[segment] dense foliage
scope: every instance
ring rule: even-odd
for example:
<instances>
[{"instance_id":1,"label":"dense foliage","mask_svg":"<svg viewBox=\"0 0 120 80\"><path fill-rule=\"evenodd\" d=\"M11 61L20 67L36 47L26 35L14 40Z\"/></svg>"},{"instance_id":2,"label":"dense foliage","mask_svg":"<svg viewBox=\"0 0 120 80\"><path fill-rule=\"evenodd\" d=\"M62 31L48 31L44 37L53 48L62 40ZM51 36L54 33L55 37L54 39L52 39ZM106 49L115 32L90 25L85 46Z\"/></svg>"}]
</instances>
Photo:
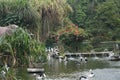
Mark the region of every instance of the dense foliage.
<instances>
[{"instance_id":1,"label":"dense foliage","mask_svg":"<svg viewBox=\"0 0 120 80\"><path fill-rule=\"evenodd\" d=\"M120 1L118 0L68 0L68 3L72 6L73 10L73 13L69 14L71 15L69 16L73 23L78 25L80 27L85 29L91 36L89 39L90 43L91 41L95 49L95 45L96 47L100 42L105 41L118 41L120 40L120 36L118 35L120 31L120 8L119 10L120 6Z\"/></svg>"},{"instance_id":2,"label":"dense foliage","mask_svg":"<svg viewBox=\"0 0 120 80\"><path fill-rule=\"evenodd\" d=\"M30 56L38 58L39 56L43 56L43 58L46 54L45 53L45 49L44 45L40 42L32 38L29 33L25 31L21 28L18 28L13 35L9 36L10 35L5 35L1 37L0 38L0 52L2 56L3 54L3 60L4 64L9 64L11 66L24 66L24 65L28 66L29 62L29 60L28 62ZM8 57L9 57L13 60L10 60ZM7 57L7 60L6 58Z\"/></svg>"},{"instance_id":3,"label":"dense foliage","mask_svg":"<svg viewBox=\"0 0 120 80\"><path fill-rule=\"evenodd\" d=\"M11 36L7 35L0 37L0 55L2 55L0 64L2 65L7 64L11 66L15 66L28 65L30 61L28 61L31 57L33 61L40 62L44 62L46 59L45 48L44 44L39 41L40 40L46 44L46 47L53 47L56 45L58 45L60 49L64 48L66 52L66 50L73 52L87 51L93 49L100 51L106 48L110 49L108 50L112 50L114 49L107 46L113 46L114 43L111 45L107 41L111 42L111 41L115 42L120 41L120 10L120 0L0 0L0 26L6 26L10 24L15 24L29 30L24 30L20 28ZM9 72L7 79L14 79L15 74L11 74L11 76ZM104 43L104 41L108 44L104 44L104 47L98 43ZM31 36L28 31L34 35L35 36ZM12 70L11 73L13 73ZM40 57L37 56L39 55Z\"/></svg>"},{"instance_id":4,"label":"dense foliage","mask_svg":"<svg viewBox=\"0 0 120 80\"><path fill-rule=\"evenodd\" d=\"M24 27L28 29L34 33L36 35L37 39L42 39L40 40L45 41L51 31L55 31L57 29L61 26L64 25L65 22L67 22L66 19L67 19L66 14L71 11L71 7L67 4L66 0L43 0L45 1L41 0L0 0L0 14L1 12L0 19L0 25L3 26L10 24L14 24Z\"/></svg>"},{"instance_id":5,"label":"dense foliage","mask_svg":"<svg viewBox=\"0 0 120 80\"><path fill-rule=\"evenodd\" d=\"M82 45L81 47L82 43L85 39L85 37L86 39L88 35L87 34L83 29L79 28L77 28L79 27L73 24L71 24L71 25L66 27L59 30L58 31L58 36L59 40L63 43L65 48L68 48L66 50L73 52L77 52L81 50L80 48L82 47Z\"/></svg>"},{"instance_id":6,"label":"dense foliage","mask_svg":"<svg viewBox=\"0 0 120 80\"><path fill-rule=\"evenodd\" d=\"M86 38L81 37L81 35L88 34L89 36L87 39L88 42L92 43L93 48L95 48L96 45L97 47L99 43L103 41L119 41L120 37L118 34L120 33L120 7L120 1L118 0L31 0L33 1L27 0L0 0L0 14L1 12L0 19L0 25L16 24L26 28L33 32L35 35L35 39L37 36L37 40L47 41L46 42L46 46L54 46L54 43L58 43L60 42L65 43L64 46L64 47L77 46L81 45L82 46L84 45L78 44L78 42L84 42L84 41ZM60 37L57 33L63 30L63 31L69 28L70 28L71 25L73 30L66 32L62 32L61 36ZM79 27L77 29L76 26L72 26L73 23ZM69 49L73 51L77 51L77 49ZM69 18L68 16L68 12L72 12L71 11L73 12L69 14ZM79 49L78 47L79 51L81 48ZM68 44L71 43L73 44Z\"/></svg>"}]
</instances>

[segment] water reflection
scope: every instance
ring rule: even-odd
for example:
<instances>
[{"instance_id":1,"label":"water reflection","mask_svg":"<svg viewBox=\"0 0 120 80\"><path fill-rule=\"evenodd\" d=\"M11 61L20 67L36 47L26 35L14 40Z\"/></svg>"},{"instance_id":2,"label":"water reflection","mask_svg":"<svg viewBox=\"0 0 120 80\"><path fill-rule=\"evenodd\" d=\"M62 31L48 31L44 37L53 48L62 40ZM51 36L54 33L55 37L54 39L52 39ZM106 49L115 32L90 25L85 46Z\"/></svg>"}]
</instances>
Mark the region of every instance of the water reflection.
<instances>
[{"instance_id":1,"label":"water reflection","mask_svg":"<svg viewBox=\"0 0 120 80\"><path fill-rule=\"evenodd\" d=\"M93 69L94 74L95 72L95 77L90 79L91 80L119 80L120 78L120 62L115 62L109 61L102 59L96 60L92 59L88 59L88 62L87 63L83 63L78 65L76 62L72 61L66 61L68 62L63 61L59 62L60 61L56 59L52 59L49 61L45 64L44 64L43 68L44 66L47 75L47 79L45 80L78 80L81 75L83 75L91 69Z\"/></svg>"},{"instance_id":2,"label":"water reflection","mask_svg":"<svg viewBox=\"0 0 120 80\"><path fill-rule=\"evenodd\" d=\"M16 68L16 72L17 78L19 80L34 80L34 78L28 74L27 70L25 69L27 68L18 68L17 70Z\"/></svg>"}]
</instances>

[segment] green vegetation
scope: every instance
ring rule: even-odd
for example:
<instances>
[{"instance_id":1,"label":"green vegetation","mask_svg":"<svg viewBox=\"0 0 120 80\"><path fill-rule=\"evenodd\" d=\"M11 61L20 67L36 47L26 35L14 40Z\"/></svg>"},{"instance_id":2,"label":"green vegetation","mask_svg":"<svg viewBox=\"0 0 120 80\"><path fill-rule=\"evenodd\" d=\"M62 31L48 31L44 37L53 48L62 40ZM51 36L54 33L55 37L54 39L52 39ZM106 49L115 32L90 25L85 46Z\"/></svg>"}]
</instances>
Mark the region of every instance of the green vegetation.
<instances>
[{"instance_id":1,"label":"green vegetation","mask_svg":"<svg viewBox=\"0 0 120 80\"><path fill-rule=\"evenodd\" d=\"M94 44L92 45L95 45L102 41L115 41L120 39L120 36L118 35L120 31L119 27L120 23L120 19L119 12L120 12L119 8L120 6L119 5L120 1L116 0L83 0L85 1L77 0L67 0L69 1L63 0L45 0L47 1L39 0L35 0L31 1L27 0L1 0L0 3L0 14L1 12L0 19L0 25L2 26L10 24L16 24L20 26L24 27L31 31L31 32L35 34L35 38L42 41L46 41L49 36L51 36L51 33L55 33L58 30L65 27L66 26L70 23L73 23L79 27L84 29L90 36L88 40ZM71 11L73 12L69 14L69 18L67 13L71 12Z\"/></svg>"},{"instance_id":2,"label":"green vegetation","mask_svg":"<svg viewBox=\"0 0 120 80\"><path fill-rule=\"evenodd\" d=\"M69 5L67 4L66 0L44 0L46 1L42 0L31 0L33 1L27 0L0 0L0 14L1 12L0 19L0 25L2 26L10 24L15 24L26 28L33 32L36 36L37 39L39 40L39 39L43 41L45 41L51 31L54 31L60 27L65 24L67 17L66 13L70 11L71 11L71 9Z\"/></svg>"},{"instance_id":3,"label":"green vegetation","mask_svg":"<svg viewBox=\"0 0 120 80\"><path fill-rule=\"evenodd\" d=\"M32 57L36 58L40 56L44 56L46 55L45 52L45 46L40 42L32 38L28 32L23 30L22 28L18 28L14 34L10 36L7 35L0 37L0 52L2 56L3 54L3 58L2 58L5 65L6 63L12 66L28 66L29 62L29 60L28 62L30 56L34 56ZM11 61L9 58L9 57L12 59ZM45 57L44 59L46 59Z\"/></svg>"},{"instance_id":4,"label":"green vegetation","mask_svg":"<svg viewBox=\"0 0 120 80\"><path fill-rule=\"evenodd\" d=\"M119 42L120 40L120 9L120 0L0 0L0 26L6 26L10 24L15 24L23 28L18 28L14 34L12 35L5 35L1 37L0 38L0 55L2 55L0 65L3 65L2 66L6 64L10 65L12 67L24 66L28 66L31 62L44 62L47 60L45 51L45 47L53 47L57 45L60 49L61 54L65 52L63 51L78 52L86 52L91 50L94 49L98 51L105 50L103 49L108 48L108 50L112 50L113 49L112 45L104 44L104 42L111 41ZM8 75L7 80L11 80L16 79L12 76L17 76L14 74L10 74L12 75ZM12 71L9 73L12 73L13 69ZM30 34L33 33L33 35Z\"/></svg>"},{"instance_id":5,"label":"green vegetation","mask_svg":"<svg viewBox=\"0 0 120 80\"><path fill-rule=\"evenodd\" d=\"M107 41L118 41L120 40L120 36L118 35L120 31L119 32L120 28L119 30L120 24L120 4L119 6L120 1L116 0L68 0L69 4L71 5L73 9L73 14L72 12L69 16L73 23L84 29L90 36L89 37L88 42L92 43L93 49L97 47L100 48L102 48L98 46L100 46L100 42ZM106 48L108 48L107 46Z\"/></svg>"},{"instance_id":6,"label":"green vegetation","mask_svg":"<svg viewBox=\"0 0 120 80\"><path fill-rule=\"evenodd\" d=\"M46 46L48 46L52 47L55 45L61 45L63 46L65 50L70 50L71 52L84 51L96 48L96 47L101 46L98 44L104 41L119 41L120 37L120 36L116 34L119 34L120 30L119 28L120 24L120 9L119 11L120 6L119 5L120 1L118 0L31 0L33 1L25 0L1 0L0 3L0 14L1 12L0 19L0 25L3 26L10 24L15 24L20 26L26 29L32 33L34 34L34 40L33 44L36 44L39 40L43 42L45 42ZM60 35L57 33L61 31L61 30L65 31L68 27L72 26L73 32L72 31L64 32ZM12 48L8 48L11 53L12 57L14 57L17 55L14 55ZM74 32L74 28L76 28L80 34L75 35ZM29 50L27 46L23 46L25 47L24 49L28 49L28 51L27 51L29 54L34 53ZM91 44L82 44L87 41L87 42ZM12 46L8 44L6 44L10 47ZM77 26L73 26L74 23ZM22 54L23 53L25 53L23 49ZM18 50L17 48L18 52L21 52ZM14 46L16 47L15 43ZM75 27L78 26L78 28Z\"/></svg>"},{"instance_id":7,"label":"green vegetation","mask_svg":"<svg viewBox=\"0 0 120 80\"><path fill-rule=\"evenodd\" d=\"M71 25L59 30L58 33L58 37L60 41L65 45L63 46L67 48L65 49L71 52L75 51L73 52L79 52L81 50L82 44L82 43L85 39L86 38L88 37L87 33L83 30L84 29L78 28L79 27L74 25L74 24L71 24Z\"/></svg>"}]
</instances>

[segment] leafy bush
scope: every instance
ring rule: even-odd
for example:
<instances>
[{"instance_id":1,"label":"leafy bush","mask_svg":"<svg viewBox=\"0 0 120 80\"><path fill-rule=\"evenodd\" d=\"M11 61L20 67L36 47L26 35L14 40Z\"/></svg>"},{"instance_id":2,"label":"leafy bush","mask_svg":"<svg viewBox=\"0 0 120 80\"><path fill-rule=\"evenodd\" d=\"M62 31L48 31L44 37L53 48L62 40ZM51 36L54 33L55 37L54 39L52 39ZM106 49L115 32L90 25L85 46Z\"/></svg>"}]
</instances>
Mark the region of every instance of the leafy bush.
<instances>
[{"instance_id":1,"label":"leafy bush","mask_svg":"<svg viewBox=\"0 0 120 80\"><path fill-rule=\"evenodd\" d=\"M75 26L74 24L71 25L66 27L58 31L59 40L63 43L65 48L70 51L73 52L77 52L81 49L79 48L83 46L81 46L83 41L83 39L84 41L87 36L87 33L84 31L85 30L77 27L79 26Z\"/></svg>"},{"instance_id":2,"label":"leafy bush","mask_svg":"<svg viewBox=\"0 0 120 80\"><path fill-rule=\"evenodd\" d=\"M44 44L43 44L40 42L34 39L29 35L27 31L22 29L23 28L18 28L15 32L15 33L10 36L6 35L5 35L1 37L0 38L0 53L2 53L2 55L10 55L12 57L13 61L12 65L13 64L14 66L17 62L18 65L28 65L29 61L27 60L29 60L29 56L37 57L41 55L46 55L45 53L45 49Z\"/></svg>"}]
</instances>

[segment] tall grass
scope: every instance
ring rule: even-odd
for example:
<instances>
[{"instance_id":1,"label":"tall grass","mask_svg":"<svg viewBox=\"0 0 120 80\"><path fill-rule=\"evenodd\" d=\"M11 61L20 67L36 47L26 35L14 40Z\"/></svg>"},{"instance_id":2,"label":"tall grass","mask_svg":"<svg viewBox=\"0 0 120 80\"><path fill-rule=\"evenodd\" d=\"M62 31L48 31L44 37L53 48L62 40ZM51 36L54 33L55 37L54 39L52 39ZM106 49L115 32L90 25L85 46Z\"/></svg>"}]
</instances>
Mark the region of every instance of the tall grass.
<instances>
[{"instance_id":1,"label":"tall grass","mask_svg":"<svg viewBox=\"0 0 120 80\"><path fill-rule=\"evenodd\" d=\"M6 60L6 63L10 63L12 64L12 66L17 65L17 66L26 65L28 66L29 62L29 60L28 62L30 56L36 57L40 56L44 56L46 55L45 53L45 49L44 44L43 44L40 42L34 39L29 35L27 31L26 31L21 28L20 28L18 29L17 29L15 33L11 36L6 35L1 37L0 38L0 53L3 55L10 55L8 56L12 57L12 61L10 62L8 61L10 60Z\"/></svg>"}]
</instances>

